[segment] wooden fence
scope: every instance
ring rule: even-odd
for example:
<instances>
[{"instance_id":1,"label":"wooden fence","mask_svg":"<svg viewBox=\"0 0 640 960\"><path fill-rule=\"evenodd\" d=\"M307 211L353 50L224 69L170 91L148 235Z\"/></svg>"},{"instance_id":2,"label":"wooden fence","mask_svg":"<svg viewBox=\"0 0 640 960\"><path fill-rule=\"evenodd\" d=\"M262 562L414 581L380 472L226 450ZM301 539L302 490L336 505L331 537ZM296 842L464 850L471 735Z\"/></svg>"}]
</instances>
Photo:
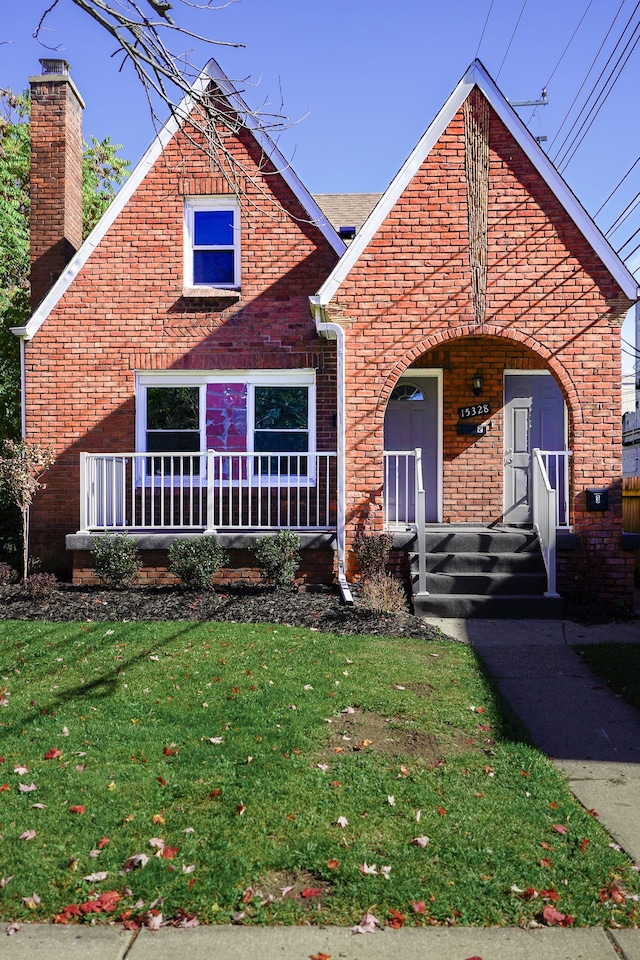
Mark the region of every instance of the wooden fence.
<instances>
[{"instance_id":1,"label":"wooden fence","mask_svg":"<svg viewBox=\"0 0 640 960\"><path fill-rule=\"evenodd\" d=\"M622 498L623 531L631 533L640 533L640 475L634 477L623 477ZM636 551L636 575L640 577L640 551Z\"/></svg>"}]
</instances>

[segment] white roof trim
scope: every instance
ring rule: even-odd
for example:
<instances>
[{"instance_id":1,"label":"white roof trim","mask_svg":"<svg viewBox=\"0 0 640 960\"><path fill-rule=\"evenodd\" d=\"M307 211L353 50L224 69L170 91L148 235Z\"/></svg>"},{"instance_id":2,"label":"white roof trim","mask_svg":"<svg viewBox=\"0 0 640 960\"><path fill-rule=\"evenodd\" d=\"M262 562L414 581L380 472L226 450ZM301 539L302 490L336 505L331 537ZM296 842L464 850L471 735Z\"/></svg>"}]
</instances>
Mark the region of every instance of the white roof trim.
<instances>
[{"instance_id":1,"label":"white roof trim","mask_svg":"<svg viewBox=\"0 0 640 960\"><path fill-rule=\"evenodd\" d=\"M183 99L167 122L154 139L150 146L103 215L30 318L25 326L12 328L13 333L28 340L35 335L100 243L113 223L125 207L170 140L181 127L190 114L194 106L194 97L189 93ZM192 87L193 91L201 93L212 80L217 83L230 105L244 116L247 127L309 215L310 220L316 225L339 256L346 246L268 135L264 132L215 60L210 60Z\"/></svg>"},{"instance_id":2,"label":"white roof trim","mask_svg":"<svg viewBox=\"0 0 640 960\"><path fill-rule=\"evenodd\" d=\"M416 146L339 262L318 292L318 301L323 307L327 305L377 232L391 210L474 87L478 87L580 231L629 299L634 301L640 297L640 289L636 280L620 259L521 120L497 87L480 62L475 60Z\"/></svg>"}]
</instances>

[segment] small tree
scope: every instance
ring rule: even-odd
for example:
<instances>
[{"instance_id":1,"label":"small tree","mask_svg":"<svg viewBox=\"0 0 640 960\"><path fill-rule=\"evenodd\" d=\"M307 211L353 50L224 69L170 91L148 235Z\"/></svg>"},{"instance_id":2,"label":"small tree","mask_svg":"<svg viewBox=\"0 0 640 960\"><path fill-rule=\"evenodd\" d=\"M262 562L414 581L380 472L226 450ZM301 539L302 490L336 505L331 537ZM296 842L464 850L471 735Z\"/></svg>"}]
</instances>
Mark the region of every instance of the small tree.
<instances>
[{"instance_id":1,"label":"small tree","mask_svg":"<svg viewBox=\"0 0 640 960\"><path fill-rule=\"evenodd\" d=\"M41 476L52 466L55 460L51 446L45 448L38 444L25 441L4 440L4 454L0 456L0 479L9 497L18 508L22 518L23 566L23 580L27 579L29 555L29 510L37 491L46 487L40 480Z\"/></svg>"}]
</instances>

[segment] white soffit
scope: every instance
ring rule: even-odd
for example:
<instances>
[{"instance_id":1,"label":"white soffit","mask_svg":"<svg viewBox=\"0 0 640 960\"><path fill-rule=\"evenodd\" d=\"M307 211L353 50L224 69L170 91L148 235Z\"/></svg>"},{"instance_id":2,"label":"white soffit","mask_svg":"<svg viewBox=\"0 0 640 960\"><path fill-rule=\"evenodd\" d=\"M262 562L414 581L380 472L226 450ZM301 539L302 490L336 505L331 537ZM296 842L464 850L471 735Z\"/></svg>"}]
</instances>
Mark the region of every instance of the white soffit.
<instances>
[{"instance_id":1,"label":"white soffit","mask_svg":"<svg viewBox=\"0 0 640 960\"><path fill-rule=\"evenodd\" d=\"M317 302L324 307L329 303L435 145L474 87L478 87L595 252L629 299L634 301L640 297L640 289L636 280L620 259L539 145L502 94L479 60L475 60L422 137L335 268L318 291Z\"/></svg>"},{"instance_id":2,"label":"white soffit","mask_svg":"<svg viewBox=\"0 0 640 960\"><path fill-rule=\"evenodd\" d=\"M12 328L13 334L30 339L35 335L100 243L113 223L125 207L169 142L188 117L195 105L194 97L189 93L183 99L120 189L106 211L30 318L25 326ZM338 255L342 254L346 246L269 136L263 131L216 61L212 59L207 64L191 89L197 94L202 93L211 81L215 82L232 107L244 116L246 126L309 215L309 220L316 225Z\"/></svg>"}]
</instances>

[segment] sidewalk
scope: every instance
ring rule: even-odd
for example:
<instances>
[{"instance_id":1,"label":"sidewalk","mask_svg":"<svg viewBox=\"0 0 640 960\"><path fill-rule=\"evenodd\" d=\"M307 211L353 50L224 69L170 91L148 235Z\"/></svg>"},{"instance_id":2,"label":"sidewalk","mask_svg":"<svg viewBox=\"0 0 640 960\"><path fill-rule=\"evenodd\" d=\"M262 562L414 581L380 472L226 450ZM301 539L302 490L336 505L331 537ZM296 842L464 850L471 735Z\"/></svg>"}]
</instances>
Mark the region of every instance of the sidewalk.
<instances>
[{"instance_id":1,"label":"sidewalk","mask_svg":"<svg viewBox=\"0 0 640 960\"><path fill-rule=\"evenodd\" d=\"M502 693L527 728L534 743L550 756L566 777L573 792L585 807L597 810L601 822L631 856L640 862L640 713L611 692L583 663L572 647L595 642L640 642L640 622L587 627L565 621L431 620L448 635L472 644ZM342 960L640 960L640 930L480 928L407 928L354 936L348 929L332 927L206 927L129 933L118 926L85 927L22 924L18 933L8 938L0 929L0 959L5 960L173 960L182 954L190 960L303 960L316 956Z\"/></svg>"}]
</instances>

